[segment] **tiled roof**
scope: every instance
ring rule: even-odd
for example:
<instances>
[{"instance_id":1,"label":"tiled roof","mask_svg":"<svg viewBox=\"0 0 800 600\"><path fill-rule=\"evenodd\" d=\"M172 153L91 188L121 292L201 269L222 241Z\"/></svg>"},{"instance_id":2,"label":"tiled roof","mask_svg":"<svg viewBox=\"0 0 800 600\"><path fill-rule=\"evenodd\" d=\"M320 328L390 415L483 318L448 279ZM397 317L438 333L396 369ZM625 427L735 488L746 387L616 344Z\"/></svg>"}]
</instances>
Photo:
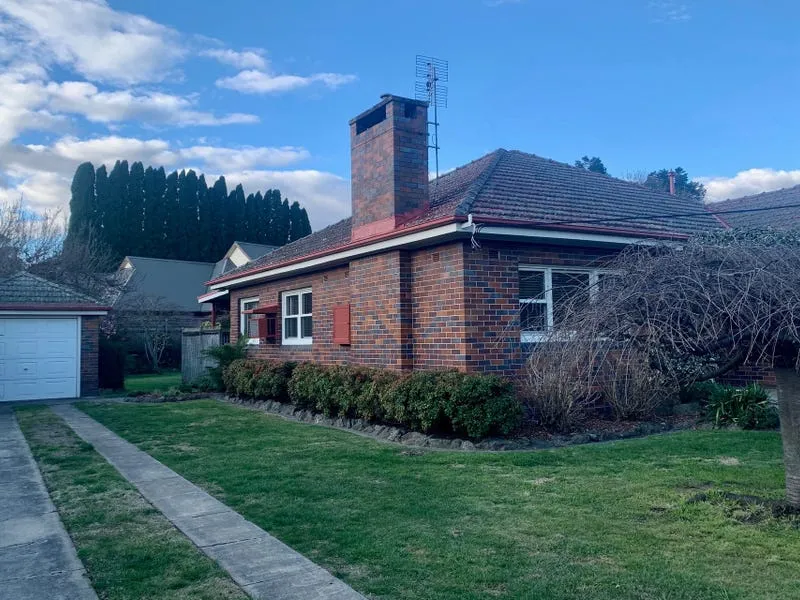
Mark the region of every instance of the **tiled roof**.
<instances>
[{"instance_id":1,"label":"tiled roof","mask_svg":"<svg viewBox=\"0 0 800 600\"><path fill-rule=\"evenodd\" d=\"M754 209L768 209L749 212L721 214L718 216L733 227L771 227L779 229L787 229L800 227L800 185L792 187L718 202L707 205L708 210L716 211L730 211ZM790 208L775 209L783 206L794 206Z\"/></svg>"},{"instance_id":2,"label":"tiled roof","mask_svg":"<svg viewBox=\"0 0 800 600\"><path fill-rule=\"evenodd\" d=\"M163 300L164 304L178 310L193 312L200 312L204 310L197 302L197 297L206 291L205 283L212 275L216 263L211 263L131 256L125 258L133 265L133 273L125 284L126 299L136 302L137 294Z\"/></svg>"},{"instance_id":3,"label":"tiled roof","mask_svg":"<svg viewBox=\"0 0 800 600\"><path fill-rule=\"evenodd\" d=\"M102 308L97 300L74 290L66 286L49 281L27 272L20 272L0 280L0 305L5 306L18 305L20 309L30 306L52 305L55 309L60 306L79 307L91 307Z\"/></svg>"},{"instance_id":4,"label":"tiled roof","mask_svg":"<svg viewBox=\"0 0 800 600\"><path fill-rule=\"evenodd\" d=\"M721 227L720 223L695 200L671 195L640 185L523 152L499 149L461 167L449 172L430 182L430 209L405 224L403 228L418 226L447 217L465 217L471 213L475 221L500 220L534 226L597 233L622 233L645 237L684 236ZM282 247L238 269L225 273L225 278L244 273L259 270L345 245L350 241L351 223L349 218ZM690 216L663 218L663 215L686 214Z\"/></svg>"}]
</instances>

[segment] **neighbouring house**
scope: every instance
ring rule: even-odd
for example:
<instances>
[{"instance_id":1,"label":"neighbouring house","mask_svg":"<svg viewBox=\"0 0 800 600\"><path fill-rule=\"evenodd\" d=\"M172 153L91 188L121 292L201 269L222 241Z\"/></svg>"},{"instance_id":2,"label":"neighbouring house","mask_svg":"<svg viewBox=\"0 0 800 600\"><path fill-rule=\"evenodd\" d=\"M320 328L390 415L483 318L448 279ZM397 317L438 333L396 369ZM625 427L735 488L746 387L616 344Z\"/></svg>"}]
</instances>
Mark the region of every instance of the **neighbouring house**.
<instances>
[{"instance_id":1,"label":"neighbouring house","mask_svg":"<svg viewBox=\"0 0 800 600\"><path fill-rule=\"evenodd\" d=\"M276 248L275 246L238 242L234 242L224 256L216 263L129 256L124 258L118 269L118 275L121 285L113 306L121 311L135 311L160 309L171 314L171 325L177 337L184 327L197 327L207 321L216 321L219 316L229 313L226 294L212 294L212 300L198 304L197 297L207 291L205 282L211 278L217 277L262 257Z\"/></svg>"},{"instance_id":2,"label":"neighbouring house","mask_svg":"<svg viewBox=\"0 0 800 600\"><path fill-rule=\"evenodd\" d=\"M201 302L218 293L230 297L231 339L247 336L252 356L275 359L358 364L402 370L445 368L512 375L521 367L525 344L534 342L559 318L559 307L577 289L593 286L604 277L604 263L626 245L654 240L681 240L694 233L722 227L696 200L678 197L519 151L497 150L429 182L427 104L386 94L379 103L350 121L352 196L352 216L207 282L210 294L200 295ZM692 214L673 218L647 217L654 214Z\"/></svg>"},{"instance_id":3,"label":"neighbouring house","mask_svg":"<svg viewBox=\"0 0 800 600\"><path fill-rule=\"evenodd\" d=\"M19 272L0 280L0 401L65 398L97 395L99 386L98 361L99 328L101 320L110 309L96 300L60 284L51 282L26 272Z\"/></svg>"},{"instance_id":4,"label":"neighbouring house","mask_svg":"<svg viewBox=\"0 0 800 600\"><path fill-rule=\"evenodd\" d=\"M731 227L754 227L758 228L769 227L779 229L790 229L800 227L800 185L792 187L716 202L708 205L709 210L719 213L718 217Z\"/></svg>"}]
</instances>

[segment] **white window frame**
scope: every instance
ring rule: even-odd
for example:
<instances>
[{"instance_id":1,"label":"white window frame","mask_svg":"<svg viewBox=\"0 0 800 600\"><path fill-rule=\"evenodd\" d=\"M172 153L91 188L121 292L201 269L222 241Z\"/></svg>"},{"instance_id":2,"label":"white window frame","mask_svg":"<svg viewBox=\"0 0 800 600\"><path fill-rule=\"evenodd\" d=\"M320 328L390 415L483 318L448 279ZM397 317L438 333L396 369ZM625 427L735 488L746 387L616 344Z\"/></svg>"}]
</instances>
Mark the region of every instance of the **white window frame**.
<instances>
[{"instance_id":1,"label":"white window frame","mask_svg":"<svg viewBox=\"0 0 800 600\"><path fill-rule=\"evenodd\" d=\"M249 297L239 299L239 335L247 338L247 345L259 345L260 341L257 337L253 338L247 337L246 332L247 319L252 315L244 314L244 304L254 302L257 304L260 300L260 297Z\"/></svg>"},{"instance_id":2,"label":"white window frame","mask_svg":"<svg viewBox=\"0 0 800 600\"><path fill-rule=\"evenodd\" d=\"M522 343L538 343L549 336L549 331L554 325L554 314L552 284L552 275L554 271L561 273L589 274L589 285L590 301L594 301L597 297L599 280L600 275L613 273L613 271L599 268L590 268L532 265L519 265L519 273L528 272L544 272L544 299L527 299L519 298L520 307L524 304L546 304L546 331L523 331L520 322L520 334Z\"/></svg>"},{"instance_id":3,"label":"white window frame","mask_svg":"<svg viewBox=\"0 0 800 600\"><path fill-rule=\"evenodd\" d=\"M313 342L313 306L314 304L312 287L299 289L282 292L281 297L281 335L282 345L311 345ZM298 337L294 338L286 338L285 318L296 318ZM311 317L312 321L312 337L302 337L302 317ZM293 296L298 296L298 315L287 315L287 309L288 305L287 298ZM302 295L307 293L312 293L312 313L303 313Z\"/></svg>"}]
</instances>

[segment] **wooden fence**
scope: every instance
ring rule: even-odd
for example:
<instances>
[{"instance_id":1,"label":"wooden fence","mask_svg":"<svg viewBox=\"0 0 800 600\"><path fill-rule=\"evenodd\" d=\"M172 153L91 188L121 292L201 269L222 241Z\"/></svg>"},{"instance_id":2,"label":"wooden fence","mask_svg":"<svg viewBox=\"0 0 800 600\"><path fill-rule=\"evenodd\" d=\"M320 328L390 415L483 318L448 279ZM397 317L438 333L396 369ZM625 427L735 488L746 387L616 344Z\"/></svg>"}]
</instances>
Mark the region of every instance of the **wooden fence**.
<instances>
[{"instance_id":1,"label":"wooden fence","mask_svg":"<svg viewBox=\"0 0 800 600\"><path fill-rule=\"evenodd\" d=\"M215 366L215 361L205 355L204 349L220 345L221 341L221 330L209 328L184 328L182 332L182 342L181 364L182 382L187 383L193 383L207 374L207 368Z\"/></svg>"}]
</instances>

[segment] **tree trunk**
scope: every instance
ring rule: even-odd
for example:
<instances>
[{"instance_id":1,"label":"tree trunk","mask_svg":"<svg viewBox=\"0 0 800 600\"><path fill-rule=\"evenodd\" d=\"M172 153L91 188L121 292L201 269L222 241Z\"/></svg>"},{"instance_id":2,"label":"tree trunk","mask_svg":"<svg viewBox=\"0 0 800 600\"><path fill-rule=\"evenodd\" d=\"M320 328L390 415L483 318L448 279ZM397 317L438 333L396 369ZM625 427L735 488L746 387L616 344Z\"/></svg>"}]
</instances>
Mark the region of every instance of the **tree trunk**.
<instances>
[{"instance_id":1,"label":"tree trunk","mask_svg":"<svg viewBox=\"0 0 800 600\"><path fill-rule=\"evenodd\" d=\"M800 376L795 369L780 368L775 370L780 413L780 422L783 445L786 476L786 491L788 503L793 507L800 508Z\"/></svg>"}]
</instances>

